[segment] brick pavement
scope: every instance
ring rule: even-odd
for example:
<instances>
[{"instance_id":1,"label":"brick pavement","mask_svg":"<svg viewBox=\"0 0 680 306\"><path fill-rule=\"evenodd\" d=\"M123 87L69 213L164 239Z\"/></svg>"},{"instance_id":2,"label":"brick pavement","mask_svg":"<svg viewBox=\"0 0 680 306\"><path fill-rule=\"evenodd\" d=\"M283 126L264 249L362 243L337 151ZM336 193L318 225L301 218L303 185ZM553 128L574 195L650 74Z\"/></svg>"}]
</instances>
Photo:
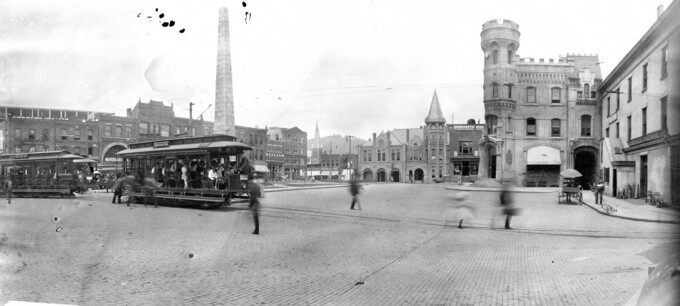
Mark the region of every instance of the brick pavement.
<instances>
[{"instance_id":1,"label":"brick pavement","mask_svg":"<svg viewBox=\"0 0 680 306\"><path fill-rule=\"evenodd\" d=\"M475 203L480 209L464 230L444 225L442 214L450 200L444 191L425 185L401 186L375 185L367 187L361 198L364 211L350 211L347 190L325 189L269 194L263 200L261 236L251 236L252 224L245 202L236 202L232 208L216 210L132 207L107 204L108 195L70 200L17 199L11 206L1 202L0 210L0 303L13 300L92 305L228 304L233 305L287 305L502 304L558 304L611 305L624 303L646 278L647 267L668 252L670 243L677 242L676 226L661 224L648 224L602 217L584 206L556 205L535 197L516 199L524 213L512 221L516 230L508 231L488 227L496 209L493 195L475 196ZM440 196L432 196L431 192L442 192Z\"/></svg>"}]
</instances>

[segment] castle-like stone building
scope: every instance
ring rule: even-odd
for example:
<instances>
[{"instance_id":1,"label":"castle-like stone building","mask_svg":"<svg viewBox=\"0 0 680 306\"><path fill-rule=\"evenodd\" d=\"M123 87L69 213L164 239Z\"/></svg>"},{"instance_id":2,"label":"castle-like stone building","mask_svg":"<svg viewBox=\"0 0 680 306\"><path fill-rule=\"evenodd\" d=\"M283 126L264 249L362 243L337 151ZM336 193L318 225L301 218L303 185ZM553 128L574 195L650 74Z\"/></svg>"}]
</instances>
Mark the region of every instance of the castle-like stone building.
<instances>
[{"instance_id":1,"label":"castle-like stone building","mask_svg":"<svg viewBox=\"0 0 680 306\"><path fill-rule=\"evenodd\" d=\"M597 173L599 156L599 140L602 136L600 125L595 123L601 122L596 93L602 79L597 55L568 54L556 60L548 59L521 58L517 55L520 45L519 25L511 20L499 20L486 21L482 26L481 45L484 56L484 101L486 127L480 142L480 177L492 178L498 181L508 180L524 186L558 186L560 178L560 172L568 168L574 168L582 173L581 184L588 185L593 181Z\"/></svg>"}]
</instances>

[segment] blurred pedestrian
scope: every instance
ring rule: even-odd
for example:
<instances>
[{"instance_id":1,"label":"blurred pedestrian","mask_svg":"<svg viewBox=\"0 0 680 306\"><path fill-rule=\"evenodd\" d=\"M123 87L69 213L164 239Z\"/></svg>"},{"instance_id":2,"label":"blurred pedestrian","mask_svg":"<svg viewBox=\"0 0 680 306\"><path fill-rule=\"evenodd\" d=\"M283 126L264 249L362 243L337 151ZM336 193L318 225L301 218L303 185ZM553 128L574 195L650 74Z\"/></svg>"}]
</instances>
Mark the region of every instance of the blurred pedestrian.
<instances>
[{"instance_id":1,"label":"blurred pedestrian","mask_svg":"<svg viewBox=\"0 0 680 306\"><path fill-rule=\"evenodd\" d=\"M508 184L504 183L501 190L500 195L500 204L503 208L503 212L506 216L505 229L511 229L510 224L511 218L515 213L515 209L514 209L512 201Z\"/></svg>"},{"instance_id":2,"label":"blurred pedestrian","mask_svg":"<svg viewBox=\"0 0 680 306\"><path fill-rule=\"evenodd\" d=\"M5 178L4 186L7 200L9 205L10 204L11 204L12 183L12 172L10 169L10 172Z\"/></svg>"},{"instance_id":3,"label":"blurred pedestrian","mask_svg":"<svg viewBox=\"0 0 680 306\"><path fill-rule=\"evenodd\" d=\"M359 202L358 196L362 187L360 186L356 177L353 177L350 181L350 193L352 196L352 200L350 210L354 210L355 203L357 205L359 210L361 210L361 206Z\"/></svg>"},{"instance_id":4,"label":"blurred pedestrian","mask_svg":"<svg viewBox=\"0 0 680 306\"><path fill-rule=\"evenodd\" d=\"M124 184L123 182L125 178L125 176L121 173L117 173L116 176L113 187L114 193L112 203L116 204L116 198L118 198L118 204L121 204L121 198L123 191Z\"/></svg>"},{"instance_id":5,"label":"blurred pedestrian","mask_svg":"<svg viewBox=\"0 0 680 306\"><path fill-rule=\"evenodd\" d=\"M597 184L596 186L595 201L596 203L594 204L603 204L603 198L602 198L604 191L605 186L603 181L601 180L603 179L599 179Z\"/></svg>"},{"instance_id":6,"label":"blurred pedestrian","mask_svg":"<svg viewBox=\"0 0 680 306\"><path fill-rule=\"evenodd\" d=\"M249 207L252 213L255 228L252 234L259 235L259 218L260 202L259 198L262 196L261 189L259 184L259 180L252 180L248 181L249 195Z\"/></svg>"}]
</instances>

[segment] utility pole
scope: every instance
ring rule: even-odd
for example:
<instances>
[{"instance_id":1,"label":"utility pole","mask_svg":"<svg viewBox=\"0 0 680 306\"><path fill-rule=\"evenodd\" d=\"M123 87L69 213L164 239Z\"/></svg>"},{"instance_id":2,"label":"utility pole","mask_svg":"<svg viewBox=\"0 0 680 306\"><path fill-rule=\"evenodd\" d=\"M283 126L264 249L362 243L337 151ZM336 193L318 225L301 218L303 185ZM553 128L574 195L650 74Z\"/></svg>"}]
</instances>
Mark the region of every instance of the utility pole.
<instances>
[{"instance_id":1,"label":"utility pole","mask_svg":"<svg viewBox=\"0 0 680 306\"><path fill-rule=\"evenodd\" d=\"M190 135L191 135L191 131L193 131L193 115L192 117L193 107L194 103L189 101L190 119L189 131L186 132ZM192 136L194 136L193 134Z\"/></svg>"},{"instance_id":2,"label":"utility pole","mask_svg":"<svg viewBox=\"0 0 680 306\"><path fill-rule=\"evenodd\" d=\"M348 158L349 164L348 168L349 174L349 179L352 179L353 173L352 163L351 148L352 148L351 141L353 137L353 136L349 135L351 136L346 136L346 140L350 141L349 142L349 151Z\"/></svg>"}]
</instances>

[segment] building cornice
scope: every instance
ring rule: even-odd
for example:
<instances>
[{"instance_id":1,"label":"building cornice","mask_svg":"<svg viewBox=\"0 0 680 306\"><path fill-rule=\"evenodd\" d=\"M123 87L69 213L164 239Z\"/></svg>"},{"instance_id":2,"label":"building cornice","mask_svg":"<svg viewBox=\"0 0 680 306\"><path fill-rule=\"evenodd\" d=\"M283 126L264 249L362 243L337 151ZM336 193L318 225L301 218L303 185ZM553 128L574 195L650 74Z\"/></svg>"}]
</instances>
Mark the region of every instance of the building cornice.
<instances>
[{"instance_id":1,"label":"building cornice","mask_svg":"<svg viewBox=\"0 0 680 306\"><path fill-rule=\"evenodd\" d=\"M604 80L600 89L606 89L620 76L628 73L628 71L634 63L645 50L655 47L651 43L653 39L657 38L667 28L671 28L669 35L675 31L677 31L680 26L680 12L678 6L678 1L673 1L651 27L633 47Z\"/></svg>"}]
</instances>

